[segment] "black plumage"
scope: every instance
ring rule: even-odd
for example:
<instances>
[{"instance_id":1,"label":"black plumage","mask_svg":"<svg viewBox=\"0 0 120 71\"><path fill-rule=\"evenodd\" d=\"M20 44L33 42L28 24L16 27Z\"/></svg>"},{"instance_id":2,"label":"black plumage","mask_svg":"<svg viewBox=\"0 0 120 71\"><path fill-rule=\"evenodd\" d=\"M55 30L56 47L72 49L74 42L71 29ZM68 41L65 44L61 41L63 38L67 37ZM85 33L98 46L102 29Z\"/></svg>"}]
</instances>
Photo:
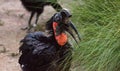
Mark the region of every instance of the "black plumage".
<instances>
[{"instance_id":1,"label":"black plumage","mask_svg":"<svg viewBox=\"0 0 120 71\"><path fill-rule=\"evenodd\" d=\"M28 22L29 26L28 24L28 32L33 26L32 24L31 26L31 21L34 15L37 14L36 16L36 20L34 25L37 25L38 20L40 15L41 15L44 10L44 6L49 5L51 5L56 11L60 11L62 9L61 5L56 1L58 0L21 0L21 1L23 5L26 9L27 10L31 12L31 15Z\"/></svg>"},{"instance_id":2,"label":"black plumage","mask_svg":"<svg viewBox=\"0 0 120 71\"><path fill-rule=\"evenodd\" d=\"M42 32L33 32L35 33L31 33L26 36L21 42L22 42L22 44L19 50L23 53L22 54L19 59L19 63L21 66L23 70L24 71L69 71L70 66L71 62L69 61L71 61L71 57L72 51L69 44L68 46L67 44L67 48L66 46L62 47L59 46L54 40L52 36L50 37L44 36L46 35ZM66 60L67 56L69 56L68 59L67 58ZM64 68L65 66L66 64L66 68Z\"/></svg>"},{"instance_id":3,"label":"black plumage","mask_svg":"<svg viewBox=\"0 0 120 71\"><path fill-rule=\"evenodd\" d=\"M56 34L55 33L61 34L62 33L69 32L73 37L75 39L74 35L72 33L69 28L72 27L75 31L76 32L77 32L75 27L73 27L74 25L70 22L69 22L66 24L56 22L56 18L58 21L58 18L59 16L60 18L60 15L56 15L60 13L57 13L47 22L46 27L46 29L49 30L48 34L50 35L47 35L43 32L37 32L29 33L25 36L23 40L21 40L21 45L19 49L20 52L22 53L19 59L19 63L23 71L70 71L71 62L72 58L72 48L71 44L67 41L64 46L59 45L55 37L56 37ZM54 23L52 22L55 22L59 25L56 28L56 32L52 26ZM60 14L61 12L62 12L61 10ZM58 17L57 17L55 16L58 16Z\"/></svg>"}]
</instances>

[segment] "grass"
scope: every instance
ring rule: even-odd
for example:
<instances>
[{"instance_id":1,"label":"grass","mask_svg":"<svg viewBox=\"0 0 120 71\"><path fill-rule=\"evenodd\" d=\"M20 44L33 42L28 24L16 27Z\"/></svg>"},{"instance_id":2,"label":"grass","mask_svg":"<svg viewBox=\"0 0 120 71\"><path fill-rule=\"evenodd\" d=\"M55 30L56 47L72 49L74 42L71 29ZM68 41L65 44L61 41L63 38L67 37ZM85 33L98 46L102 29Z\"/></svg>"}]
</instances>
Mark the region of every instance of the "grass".
<instances>
[{"instance_id":1,"label":"grass","mask_svg":"<svg viewBox=\"0 0 120 71\"><path fill-rule=\"evenodd\" d=\"M79 48L75 48L75 51L73 61L73 68L83 68L84 70L85 71L119 71L120 69L120 33L120 8L120 1L118 0L80 0L82 1L76 0L78 2L73 3L72 7L73 16L72 20L76 25L78 29L82 36L82 40L79 45L81 47ZM77 70L80 71L80 69Z\"/></svg>"}]
</instances>

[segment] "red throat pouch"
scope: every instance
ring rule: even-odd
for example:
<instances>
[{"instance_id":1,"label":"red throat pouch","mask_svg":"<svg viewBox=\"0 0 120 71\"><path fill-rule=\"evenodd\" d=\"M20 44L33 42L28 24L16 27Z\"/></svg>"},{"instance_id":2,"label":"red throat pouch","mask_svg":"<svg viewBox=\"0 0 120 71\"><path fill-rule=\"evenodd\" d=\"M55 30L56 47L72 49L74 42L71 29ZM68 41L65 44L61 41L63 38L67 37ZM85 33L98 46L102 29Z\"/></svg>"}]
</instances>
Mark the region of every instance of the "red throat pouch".
<instances>
[{"instance_id":1,"label":"red throat pouch","mask_svg":"<svg viewBox=\"0 0 120 71\"><path fill-rule=\"evenodd\" d=\"M58 35L56 35L56 28L58 25L58 23L57 22L53 22L53 27L55 38L58 44L61 46L65 45L67 41L67 37L66 33L62 33Z\"/></svg>"}]
</instances>

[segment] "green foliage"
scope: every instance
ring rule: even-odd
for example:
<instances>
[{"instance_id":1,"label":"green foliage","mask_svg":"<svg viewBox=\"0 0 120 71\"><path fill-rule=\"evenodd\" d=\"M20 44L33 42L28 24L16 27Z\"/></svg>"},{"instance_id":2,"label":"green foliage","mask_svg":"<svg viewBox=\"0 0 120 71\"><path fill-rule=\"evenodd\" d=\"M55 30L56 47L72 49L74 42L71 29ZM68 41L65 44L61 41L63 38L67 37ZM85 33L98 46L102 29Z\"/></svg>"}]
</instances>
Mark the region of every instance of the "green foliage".
<instances>
[{"instance_id":1,"label":"green foliage","mask_svg":"<svg viewBox=\"0 0 120 71\"><path fill-rule=\"evenodd\" d=\"M120 0L82 0L78 0L78 2L72 5L73 16L72 20L76 23L78 29L82 36L82 40L80 43L80 48L75 48L75 50L73 62L74 66L73 65L74 70L76 68L83 68L84 70L85 71L119 71L120 69ZM80 69L78 69L78 71L82 70Z\"/></svg>"}]
</instances>

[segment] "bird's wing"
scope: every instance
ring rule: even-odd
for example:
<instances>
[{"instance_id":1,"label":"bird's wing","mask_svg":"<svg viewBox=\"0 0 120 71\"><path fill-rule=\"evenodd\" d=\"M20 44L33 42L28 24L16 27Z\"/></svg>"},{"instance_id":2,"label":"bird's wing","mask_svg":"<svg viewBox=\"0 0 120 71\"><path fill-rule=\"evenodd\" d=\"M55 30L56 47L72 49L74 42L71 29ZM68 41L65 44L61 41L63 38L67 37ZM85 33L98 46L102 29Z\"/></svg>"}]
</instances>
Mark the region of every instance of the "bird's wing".
<instances>
[{"instance_id":1,"label":"bird's wing","mask_svg":"<svg viewBox=\"0 0 120 71\"><path fill-rule=\"evenodd\" d=\"M56 0L23 0L21 1L28 2L34 3L39 2L53 2L54 3L58 1Z\"/></svg>"}]
</instances>

